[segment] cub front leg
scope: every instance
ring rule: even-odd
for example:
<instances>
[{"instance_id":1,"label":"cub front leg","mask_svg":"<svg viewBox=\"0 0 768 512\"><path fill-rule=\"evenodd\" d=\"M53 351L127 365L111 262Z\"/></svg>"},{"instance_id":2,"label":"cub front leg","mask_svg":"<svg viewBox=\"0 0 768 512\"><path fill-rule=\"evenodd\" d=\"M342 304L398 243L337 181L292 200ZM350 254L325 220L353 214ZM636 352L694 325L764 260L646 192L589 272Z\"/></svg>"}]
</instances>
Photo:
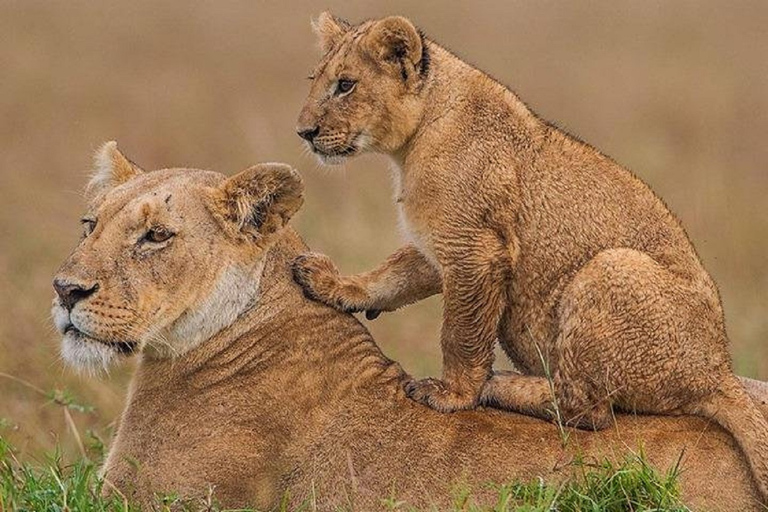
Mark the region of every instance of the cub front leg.
<instances>
[{"instance_id":1,"label":"cub front leg","mask_svg":"<svg viewBox=\"0 0 768 512\"><path fill-rule=\"evenodd\" d=\"M396 251L374 270L351 276L340 276L338 269L327 256L314 253L301 255L293 263L293 277L302 287L308 297L345 312L354 312L365 311L368 318L373 319L382 311L391 311L441 292L442 288L442 280L437 270L414 245L409 244Z\"/></svg>"},{"instance_id":2,"label":"cub front leg","mask_svg":"<svg viewBox=\"0 0 768 512\"><path fill-rule=\"evenodd\" d=\"M445 261L443 294L444 298L443 323L441 334L441 344L443 355L443 375L441 380L431 378L410 382L406 387L406 392L411 398L442 412L448 412L476 407L478 403L481 390L492 372L493 350L506 296L506 279L511 269L511 263L507 253L492 250L498 245L498 241L492 237L483 243L485 237L479 236L474 238L463 238L477 241L478 246L458 251L452 250L441 259ZM461 247L457 243L452 247Z\"/></svg>"}]
</instances>

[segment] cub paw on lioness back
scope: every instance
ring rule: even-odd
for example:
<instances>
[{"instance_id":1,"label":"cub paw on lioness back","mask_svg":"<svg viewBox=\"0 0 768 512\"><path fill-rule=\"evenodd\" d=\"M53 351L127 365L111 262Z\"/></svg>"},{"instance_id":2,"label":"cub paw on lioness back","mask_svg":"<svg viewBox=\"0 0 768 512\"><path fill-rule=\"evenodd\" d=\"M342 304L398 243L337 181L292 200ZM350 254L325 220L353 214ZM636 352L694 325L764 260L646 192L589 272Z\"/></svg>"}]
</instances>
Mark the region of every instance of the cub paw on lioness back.
<instances>
[{"instance_id":1,"label":"cub paw on lioness back","mask_svg":"<svg viewBox=\"0 0 768 512\"><path fill-rule=\"evenodd\" d=\"M349 278L342 278L336 266L329 257L316 253L308 253L298 257L293 263L292 268L294 278L302 287L306 296L310 299L323 302L341 311L352 313L365 310L364 305L370 302L370 297L364 287Z\"/></svg>"}]
</instances>

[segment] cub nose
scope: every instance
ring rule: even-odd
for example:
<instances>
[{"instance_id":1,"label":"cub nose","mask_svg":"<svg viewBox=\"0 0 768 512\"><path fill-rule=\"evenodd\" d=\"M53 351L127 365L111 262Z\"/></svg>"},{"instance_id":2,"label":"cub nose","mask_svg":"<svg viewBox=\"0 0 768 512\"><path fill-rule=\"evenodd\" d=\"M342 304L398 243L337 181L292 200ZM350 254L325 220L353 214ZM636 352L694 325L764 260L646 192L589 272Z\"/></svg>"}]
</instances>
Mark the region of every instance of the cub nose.
<instances>
[{"instance_id":1,"label":"cub nose","mask_svg":"<svg viewBox=\"0 0 768 512\"><path fill-rule=\"evenodd\" d=\"M86 298L94 293L98 288L98 284L95 284L89 287L78 283L72 283L58 278L53 281L53 286L59 298L61 305L70 311L75 305L79 301Z\"/></svg>"},{"instance_id":2,"label":"cub nose","mask_svg":"<svg viewBox=\"0 0 768 512\"><path fill-rule=\"evenodd\" d=\"M318 135L320 130L316 125L315 127L307 129L301 129L297 130L297 134L303 139L309 142L312 142L314 138Z\"/></svg>"}]
</instances>

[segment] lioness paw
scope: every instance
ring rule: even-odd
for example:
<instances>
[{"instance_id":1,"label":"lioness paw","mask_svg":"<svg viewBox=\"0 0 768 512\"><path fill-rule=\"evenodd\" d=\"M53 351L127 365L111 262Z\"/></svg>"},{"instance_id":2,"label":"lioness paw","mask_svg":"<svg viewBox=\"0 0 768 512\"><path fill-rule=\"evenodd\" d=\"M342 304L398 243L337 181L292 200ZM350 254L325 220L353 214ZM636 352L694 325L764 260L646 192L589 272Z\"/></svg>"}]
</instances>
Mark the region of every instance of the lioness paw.
<instances>
[{"instance_id":1,"label":"lioness paw","mask_svg":"<svg viewBox=\"0 0 768 512\"><path fill-rule=\"evenodd\" d=\"M412 399L440 412L445 413L474 408L477 404L477 398L475 394L461 393L453 390L442 380L430 378L419 380L413 380L407 383L405 387L406 394Z\"/></svg>"},{"instance_id":2,"label":"lioness paw","mask_svg":"<svg viewBox=\"0 0 768 512\"><path fill-rule=\"evenodd\" d=\"M324 255L315 253L307 253L296 258L292 265L294 280L301 286L306 297L345 312L357 312L366 310L365 303L368 299L367 294L361 287L349 282L349 278L341 277L337 268L330 258Z\"/></svg>"}]
</instances>

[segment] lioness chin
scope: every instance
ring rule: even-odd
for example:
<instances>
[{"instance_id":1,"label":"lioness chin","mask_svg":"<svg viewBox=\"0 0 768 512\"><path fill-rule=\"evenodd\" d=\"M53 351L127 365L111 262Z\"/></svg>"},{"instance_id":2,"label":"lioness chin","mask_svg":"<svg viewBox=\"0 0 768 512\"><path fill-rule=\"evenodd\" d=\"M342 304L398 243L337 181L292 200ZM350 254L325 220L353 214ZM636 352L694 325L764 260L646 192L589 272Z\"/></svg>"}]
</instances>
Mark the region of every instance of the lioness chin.
<instances>
[{"instance_id":1,"label":"lioness chin","mask_svg":"<svg viewBox=\"0 0 768 512\"><path fill-rule=\"evenodd\" d=\"M680 483L685 502L711 510L757 510L746 464L726 433L702 419L616 416L615 427L599 432L573 432L564 447L555 426L532 418L490 409L444 415L407 398L402 388L410 377L382 354L365 328L353 316L307 299L291 277L291 262L308 248L286 223L303 202L300 176L283 164L261 164L229 178L214 172L184 169L143 172L109 143L98 156L96 173L89 189L84 236L57 274L54 307L67 361L78 368L95 369L129 355L140 355L116 434L103 469L106 492L118 492L147 510L158 508L158 496L174 495L206 504L210 492L222 508L296 509L309 503L313 510L383 510L389 497L413 507L445 509L452 505L452 489L473 487L479 504L494 505L499 497L487 483L539 478L558 482L572 475L571 458L621 458L624 451L641 449L660 471L675 466L683 453ZM751 381L756 399L768 399L762 384Z\"/></svg>"},{"instance_id":2,"label":"lioness chin","mask_svg":"<svg viewBox=\"0 0 768 512\"><path fill-rule=\"evenodd\" d=\"M296 261L295 276L310 297L346 311L388 312L442 291L444 304L441 344L443 352L443 379L425 379L408 385L409 396L442 412L467 409L483 403L589 429L603 429L612 422L612 408L643 413L694 414L710 417L731 432L746 454L764 500L768 499L768 423L733 373L718 290L701 263L679 221L641 180L606 156L537 117L513 92L425 37L409 20L396 16L352 25L324 12L315 25L324 55L313 73L310 92L299 118L298 133L319 156L336 160L371 150L390 155L396 166L396 204L410 242L373 271L343 278L325 256L308 254ZM496 338L521 373L492 375L493 349ZM551 385L557 406L552 407Z\"/></svg>"}]
</instances>

